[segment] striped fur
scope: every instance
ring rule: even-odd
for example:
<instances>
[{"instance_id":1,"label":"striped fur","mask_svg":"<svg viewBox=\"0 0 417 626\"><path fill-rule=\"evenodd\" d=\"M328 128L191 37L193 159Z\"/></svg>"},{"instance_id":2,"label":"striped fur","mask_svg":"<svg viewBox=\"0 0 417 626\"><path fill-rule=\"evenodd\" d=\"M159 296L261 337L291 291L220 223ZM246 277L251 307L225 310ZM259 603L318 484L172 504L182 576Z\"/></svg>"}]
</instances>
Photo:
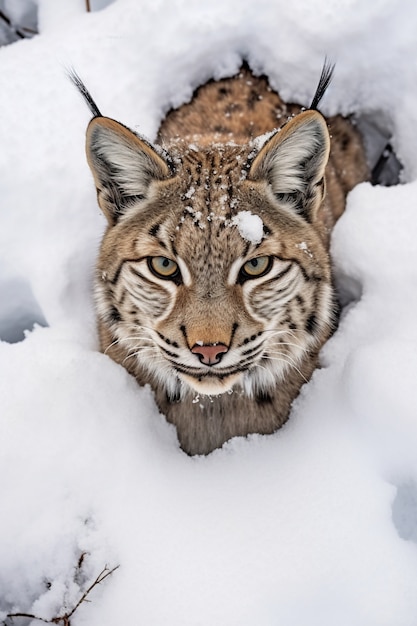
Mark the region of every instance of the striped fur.
<instances>
[{"instance_id":1,"label":"striped fur","mask_svg":"<svg viewBox=\"0 0 417 626\"><path fill-rule=\"evenodd\" d=\"M161 411L176 426L181 447L189 454L207 454L233 436L276 431L286 420L293 400L315 369L319 349L335 329L336 317L328 244L331 228L343 210L347 191L368 175L360 139L352 125L340 116L329 121L334 141L328 164L330 140L326 122L318 112L283 103L264 78L256 78L245 67L237 77L201 86L191 103L169 113L160 128L158 149L113 120L96 115L87 130L87 156L97 187L99 203L108 220L97 263L96 286L97 315L102 350L125 367L141 385L150 383ZM244 238L236 217L249 214L262 219L262 236ZM291 115L295 115L281 130L261 139L255 138L277 127Z\"/></svg>"}]
</instances>

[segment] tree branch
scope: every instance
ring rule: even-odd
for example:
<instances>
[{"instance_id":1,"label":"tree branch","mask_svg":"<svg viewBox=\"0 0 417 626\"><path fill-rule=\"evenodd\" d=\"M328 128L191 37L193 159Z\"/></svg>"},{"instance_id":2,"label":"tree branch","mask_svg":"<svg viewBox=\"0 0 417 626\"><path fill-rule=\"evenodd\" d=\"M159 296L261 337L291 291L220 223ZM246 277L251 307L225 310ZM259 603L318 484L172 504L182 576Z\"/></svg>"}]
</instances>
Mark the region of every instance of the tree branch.
<instances>
[{"instance_id":1,"label":"tree branch","mask_svg":"<svg viewBox=\"0 0 417 626\"><path fill-rule=\"evenodd\" d=\"M24 39L27 37L26 33L31 34L37 34L37 32L32 30L28 28L22 27L20 28L13 24L13 23L9 17L1 10L0 11L0 19L4 21L8 26L20 39Z\"/></svg>"},{"instance_id":2,"label":"tree branch","mask_svg":"<svg viewBox=\"0 0 417 626\"><path fill-rule=\"evenodd\" d=\"M32 614L20 612L18 613L11 613L7 615L7 619L20 618L28 618L41 621L41 622L49 624L55 624L59 626L71 626L71 618L83 602L89 602L88 597L93 589L116 571L120 566L118 565L111 569L106 566L104 568L98 575L91 585L86 589L74 607L63 615L59 615L49 620L42 618ZM81 567L85 554L84 552L80 558L78 564L78 570Z\"/></svg>"},{"instance_id":3,"label":"tree branch","mask_svg":"<svg viewBox=\"0 0 417 626\"><path fill-rule=\"evenodd\" d=\"M70 612L65 614L62 618L56 618L57 620L65 618L69 619L75 612L82 603L85 602L88 596L95 586L100 584L115 571L121 566L118 565L113 568L109 570L107 566L102 570L95 580L90 586L83 594L78 602L75 606Z\"/></svg>"}]
</instances>

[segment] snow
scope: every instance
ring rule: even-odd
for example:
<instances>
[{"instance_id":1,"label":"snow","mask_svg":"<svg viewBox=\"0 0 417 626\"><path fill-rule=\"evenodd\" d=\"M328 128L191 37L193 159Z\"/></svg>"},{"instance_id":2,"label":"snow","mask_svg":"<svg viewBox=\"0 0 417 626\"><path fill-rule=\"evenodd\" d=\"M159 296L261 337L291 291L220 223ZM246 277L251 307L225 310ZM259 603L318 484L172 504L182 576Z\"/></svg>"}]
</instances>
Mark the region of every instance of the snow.
<instances>
[{"instance_id":1,"label":"snow","mask_svg":"<svg viewBox=\"0 0 417 626\"><path fill-rule=\"evenodd\" d=\"M239 233L243 239L247 240L253 244L257 244L261 242L264 234L264 228L262 220L258 215L253 214L249 211L239 211L231 220L231 224L237 226Z\"/></svg>"},{"instance_id":2,"label":"snow","mask_svg":"<svg viewBox=\"0 0 417 626\"><path fill-rule=\"evenodd\" d=\"M296 247L297 247L301 250L307 255L311 258L313 258L313 255L308 246L306 242L302 242L296 245Z\"/></svg>"},{"instance_id":3,"label":"snow","mask_svg":"<svg viewBox=\"0 0 417 626\"><path fill-rule=\"evenodd\" d=\"M160 0L150 3L118 0L89 14L84 13L82 2L39 0L39 36L0 49L2 108L0 171L0 407L0 620L10 612L27 612L47 619L71 609L104 567L121 566L92 593L71 618L74 626L154 625L325 626L414 626L417 613L417 398L415 384L417 373L417 143L414 136L417 123L416 6L411 0L364 3L357 0L257 0L199 3L188 0ZM84 157L84 133L90 114L65 75L65 66L75 66L103 112L153 139L168 107L188 101L196 85L237 72L243 55L257 72L265 72L285 99L309 105L325 54L337 62L335 78L323 102L323 113L362 113L393 135L394 149L404 165L403 184L386 189L362 184L350 194L347 210L335 228L332 244L336 278L344 306L340 327L322 351L322 365L296 401L288 424L273 436L233 440L207 457L189 458L179 449L174 430L156 410L150 389L140 389L123 368L98 352L91 293L94 260L105 221L96 205L94 188ZM86 552L80 571L76 564Z\"/></svg>"}]
</instances>

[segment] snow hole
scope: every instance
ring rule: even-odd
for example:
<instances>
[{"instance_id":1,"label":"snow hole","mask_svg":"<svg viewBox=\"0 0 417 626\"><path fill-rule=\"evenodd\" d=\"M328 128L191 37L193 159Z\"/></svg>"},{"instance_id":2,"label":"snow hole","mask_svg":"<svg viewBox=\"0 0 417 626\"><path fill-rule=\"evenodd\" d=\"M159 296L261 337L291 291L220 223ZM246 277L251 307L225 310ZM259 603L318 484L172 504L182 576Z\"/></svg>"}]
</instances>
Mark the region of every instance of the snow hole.
<instances>
[{"instance_id":1,"label":"snow hole","mask_svg":"<svg viewBox=\"0 0 417 626\"><path fill-rule=\"evenodd\" d=\"M25 331L32 330L35 324L43 326L48 326L43 313L38 303L35 298L28 282L21 278L0 276L0 340L10 343L16 343L25 339Z\"/></svg>"},{"instance_id":2,"label":"snow hole","mask_svg":"<svg viewBox=\"0 0 417 626\"><path fill-rule=\"evenodd\" d=\"M392 146L393 138L389 129L391 124L384 112L378 111L374 111L367 114L363 114L354 120L362 136L367 159L371 173L371 181L373 185L392 186L400 183L400 174L402 169L402 165L396 155Z\"/></svg>"},{"instance_id":3,"label":"snow hole","mask_svg":"<svg viewBox=\"0 0 417 626\"><path fill-rule=\"evenodd\" d=\"M417 484L414 480L398 485L397 492L392 505L392 519L395 527L400 538L417 543Z\"/></svg>"}]
</instances>

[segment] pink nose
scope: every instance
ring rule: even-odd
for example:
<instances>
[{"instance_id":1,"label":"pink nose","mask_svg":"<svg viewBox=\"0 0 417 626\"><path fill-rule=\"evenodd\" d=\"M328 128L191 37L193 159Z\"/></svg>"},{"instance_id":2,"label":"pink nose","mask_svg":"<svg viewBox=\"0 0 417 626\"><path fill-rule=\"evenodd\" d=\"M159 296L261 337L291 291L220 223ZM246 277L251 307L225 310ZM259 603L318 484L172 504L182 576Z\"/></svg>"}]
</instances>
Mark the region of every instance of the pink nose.
<instances>
[{"instance_id":1,"label":"pink nose","mask_svg":"<svg viewBox=\"0 0 417 626\"><path fill-rule=\"evenodd\" d=\"M200 362L206 365L213 365L219 363L222 357L222 355L228 351L228 347L221 343L213 343L215 344L200 345L196 344L191 348L191 352L198 355Z\"/></svg>"}]
</instances>

